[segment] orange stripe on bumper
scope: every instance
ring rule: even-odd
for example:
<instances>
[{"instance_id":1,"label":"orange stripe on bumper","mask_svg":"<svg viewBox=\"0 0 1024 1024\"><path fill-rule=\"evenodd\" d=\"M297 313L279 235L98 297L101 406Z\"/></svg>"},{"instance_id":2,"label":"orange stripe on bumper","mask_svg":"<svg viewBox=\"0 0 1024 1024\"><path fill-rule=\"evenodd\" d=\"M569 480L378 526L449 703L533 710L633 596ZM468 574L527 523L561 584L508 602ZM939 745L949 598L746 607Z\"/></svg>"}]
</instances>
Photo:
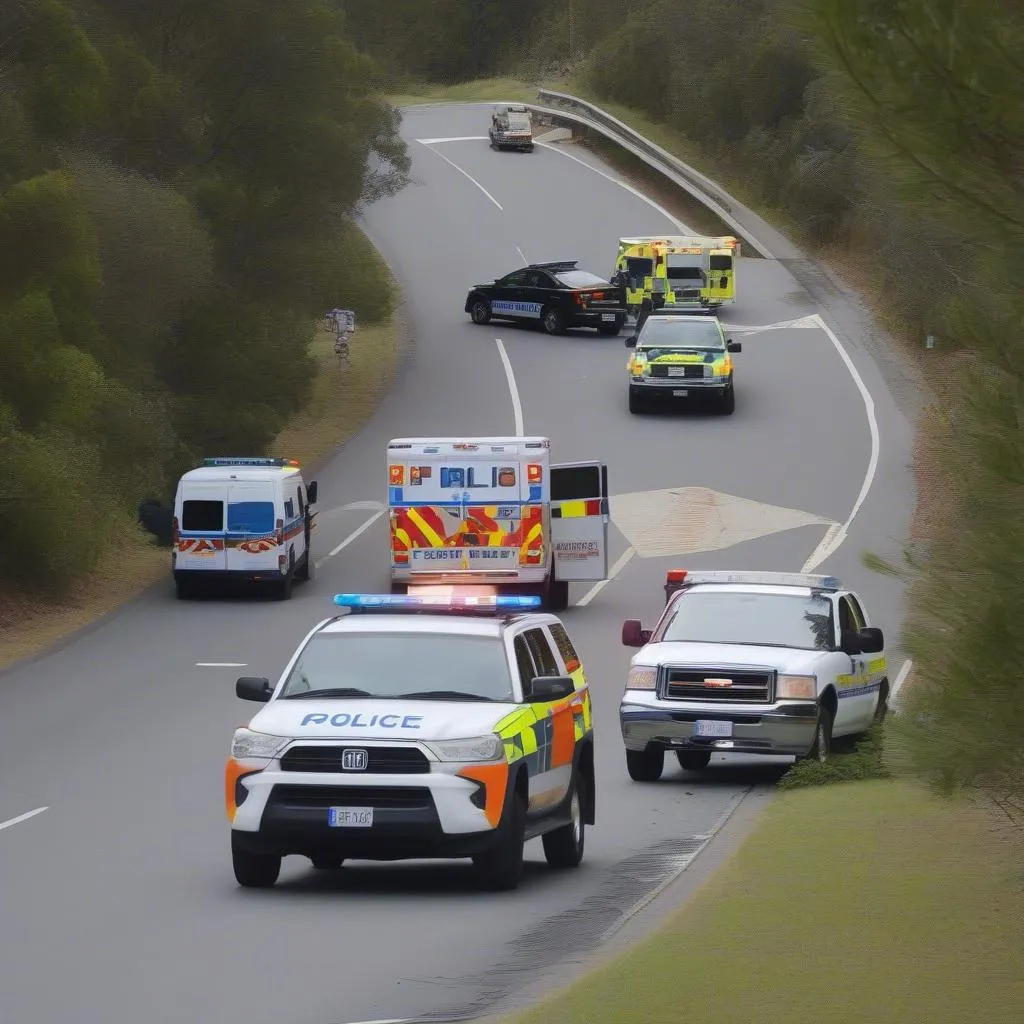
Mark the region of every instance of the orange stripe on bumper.
<instances>
[{"instance_id":1,"label":"orange stripe on bumper","mask_svg":"<svg viewBox=\"0 0 1024 1024\"><path fill-rule=\"evenodd\" d=\"M458 776L480 782L486 787L484 814L491 826L496 828L500 822L509 776L509 765L505 762L497 764L468 767L459 771Z\"/></svg>"}]
</instances>

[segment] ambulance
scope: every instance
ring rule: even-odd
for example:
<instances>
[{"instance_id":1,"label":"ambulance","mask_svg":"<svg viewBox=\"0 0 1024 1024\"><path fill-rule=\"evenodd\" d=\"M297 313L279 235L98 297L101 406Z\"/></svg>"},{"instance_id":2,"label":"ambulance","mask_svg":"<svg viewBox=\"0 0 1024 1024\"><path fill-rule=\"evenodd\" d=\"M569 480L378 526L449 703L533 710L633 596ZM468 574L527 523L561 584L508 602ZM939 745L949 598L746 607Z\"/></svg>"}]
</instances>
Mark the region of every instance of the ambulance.
<instances>
[{"instance_id":1,"label":"ambulance","mask_svg":"<svg viewBox=\"0 0 1024 1024\"><path fill-rule=\"evenodd\" d=\"M184 474L177 485L172 524L172 571L179 599L189 598L208 583L232 579L274 587L280 599L290 599L294 580L309 580L315 571L309 542L315 516L312 507L317 501L317 481L305 482L298 461L266 457L207 457L203 465Z\"/></svg>"},{"instance_id":2,"label":"ambulance","mask_svg":"<svg viewBox=\"0 0 1024 1024\"><path fill-rule=\"evenodd\" d=\"M423 438L392 439L387 448L388 502L392 593L418 593L455 584L488 587L496 593L537 595L550 611L568 608L570 582L595 582L607 579L609 506L606 464L594 461L551 465L549 438L531 437Z\"/></svg>"},{"instance_id":3,"label":"ambulance","mask_svg":"<svg viewBox=\"0 0 1024 1024\"><path fill-rule=\"evenodd\" d=\"M615 271L620 283L625 284L627 307L631 315L636 315L644 299L651 299L655 309L665 305L702 307L712 310L735 301L737 268L740 255L740 242L732 236L645 236L620 239Z\"/></svg>"}]
</instances>

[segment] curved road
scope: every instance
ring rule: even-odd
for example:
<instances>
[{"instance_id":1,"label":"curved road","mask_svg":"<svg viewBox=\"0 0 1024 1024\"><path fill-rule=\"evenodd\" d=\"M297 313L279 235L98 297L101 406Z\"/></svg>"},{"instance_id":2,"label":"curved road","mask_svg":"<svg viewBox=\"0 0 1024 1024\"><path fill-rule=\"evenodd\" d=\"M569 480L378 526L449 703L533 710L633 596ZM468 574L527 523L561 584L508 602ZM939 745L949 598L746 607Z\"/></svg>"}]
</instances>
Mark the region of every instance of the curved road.
<instances>
[{"instance_id":1,"label":"curved road","mask_svg":"<svg viewBox=\"0 0 1024 1024\"><path fill-rule=\"evenodd\" d=\"M888 550L907 533L912 497L908 476L910 430L864 352L849 352L849 367L828 334L816 326L738 332L738 408L732 418L695 414L631 417L626 410L624 341L580 331L557 339L506 324L475 327L461 311L467 287L531 261L571 257L600 273L610 272L618 236L679 230L667 214L623 185L587 151L571 145L540 146L532 155L492 153L485 140L487 105L410 107L402 128L413 152L415 184L366 212L369 230L400 278L416 345L392 393L366 428L322 471L318 577L286 605L241 599L177 604L167 582L71 645L3 676L0 687L0 1017L35 1024L181 1024L329 1024L461 1009L483 1011L535 971L577 953L679 865L752 784L778 777L779 765L750 759L689 778L670 764L660 785L640 786L627 778L615 714L630 652L617 643L622 618L659 612L665 568L674 565L798 570L852 512L870 468L871 484L841 546L821 566L852 581L894 639L898 623L900 588L860 567L864 548ZM518 893L492 896L474 891L467 863L355 864L333 877L312 871L306 860L286 861L279 886L265 893L239 890L231 874L220 777L232 729L255 709L234 699L233 682L240 673L276 675L307 628L330 611L333 592L386 588L386 530L372 503L384 499L384 442L402 434L497 434L514 432L518 406L526 432L550 435L556 461L600 457L608 463L614 518L612 561L623 566L615 580L595 594L576 586L566 622L588 668L597 709L599 811L582 869L567 876L547 872L538 843L528 844L529 876ZM741 269L742 300L725 318L746 328L764 327L817 312L780 263L746 258ZM856 377L873 397L870 418ZM872 417L880 440L872 461Z\"/></svg>"}]
</instances>

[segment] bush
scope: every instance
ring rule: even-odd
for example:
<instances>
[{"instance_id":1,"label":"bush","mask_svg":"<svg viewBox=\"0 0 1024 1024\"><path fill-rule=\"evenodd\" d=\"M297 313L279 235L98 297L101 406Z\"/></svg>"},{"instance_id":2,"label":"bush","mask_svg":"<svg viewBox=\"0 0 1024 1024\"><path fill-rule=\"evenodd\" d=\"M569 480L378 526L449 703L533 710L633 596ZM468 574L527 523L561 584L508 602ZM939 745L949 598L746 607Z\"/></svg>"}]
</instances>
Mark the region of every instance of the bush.
<instances>
[{"instance_id":1,"label":"bush","mask_svg":"<svg viewBox=\"0 0 1024 1024\"><path fill-rule=\"evenodd\" d=\"M844 782L861 781L869 779L889 778L891 774L883 759L884 749L884 724L876 724L863 737L857 738L847 750L844 741L836 741L831 758L824 765L815 760L798 761L777 783L779 789L786 790Z\"/></svg>"}]
</instances>

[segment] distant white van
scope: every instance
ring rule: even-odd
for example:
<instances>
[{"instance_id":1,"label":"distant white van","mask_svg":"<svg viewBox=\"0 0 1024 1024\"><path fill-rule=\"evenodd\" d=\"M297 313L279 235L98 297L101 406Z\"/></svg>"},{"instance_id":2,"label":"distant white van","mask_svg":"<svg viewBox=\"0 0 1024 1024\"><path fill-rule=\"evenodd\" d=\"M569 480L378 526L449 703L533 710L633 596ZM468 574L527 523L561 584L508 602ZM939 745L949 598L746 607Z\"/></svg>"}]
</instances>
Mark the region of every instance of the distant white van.
<instances>
[{"instance_id":1,"label":"distant white van","mask_svg":"<svg viewBox=\"0 0 1024 1024\"><path fill-rule=\"evenodd\" d=\"M294 580L311 580L314 570L310 542L318 482L305 483L298 462L286 459L221 457L204 459L204 465L184 474L177 485L173 520L172 571L179 599L193 596L207 583L228 578L275 586L279 599L290 599Z\"/></svg>"}]
</instances>

